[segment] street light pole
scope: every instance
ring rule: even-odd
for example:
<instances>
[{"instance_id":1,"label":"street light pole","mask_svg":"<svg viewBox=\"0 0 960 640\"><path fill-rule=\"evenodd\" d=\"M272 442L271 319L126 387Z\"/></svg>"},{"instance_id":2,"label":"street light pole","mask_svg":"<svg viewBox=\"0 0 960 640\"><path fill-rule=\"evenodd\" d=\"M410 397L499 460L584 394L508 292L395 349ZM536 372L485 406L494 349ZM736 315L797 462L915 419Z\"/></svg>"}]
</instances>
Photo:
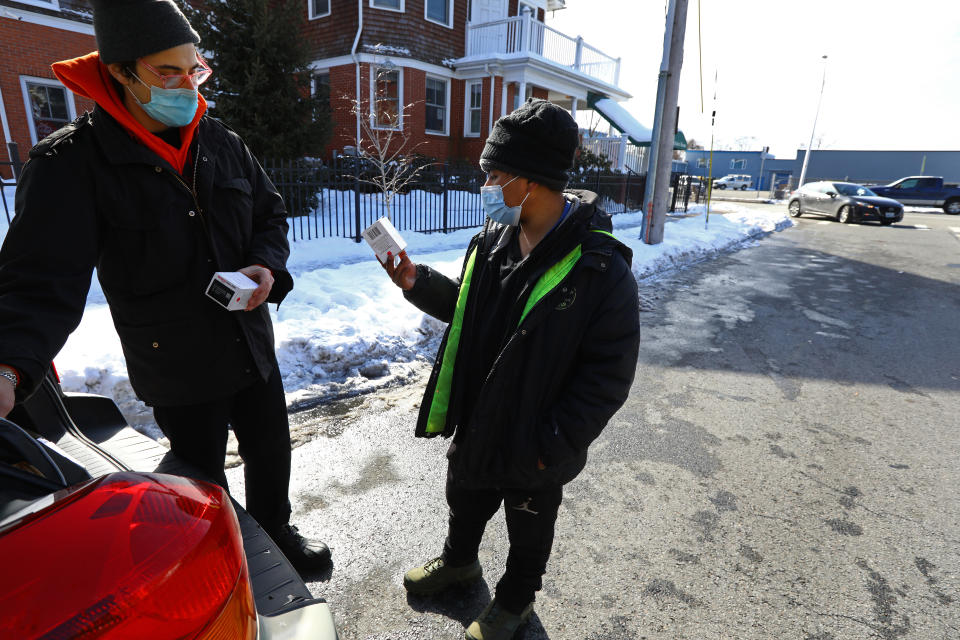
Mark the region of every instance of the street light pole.
<instances>
[{"instance_id":1,"label":"street light pole","mask_svg":"<svg viewBox=\"0 0 960 640\"><path fill-rule=\"evenodd\" d=\"M805 181L807 169L812 150L812 145L813 141L824 89L825 83L826 63L827 55L822 55L823 65L823 73L820 93L809 143L805 155L799 180L798 187L802 187Z\"/></svg>"}]
</instances>

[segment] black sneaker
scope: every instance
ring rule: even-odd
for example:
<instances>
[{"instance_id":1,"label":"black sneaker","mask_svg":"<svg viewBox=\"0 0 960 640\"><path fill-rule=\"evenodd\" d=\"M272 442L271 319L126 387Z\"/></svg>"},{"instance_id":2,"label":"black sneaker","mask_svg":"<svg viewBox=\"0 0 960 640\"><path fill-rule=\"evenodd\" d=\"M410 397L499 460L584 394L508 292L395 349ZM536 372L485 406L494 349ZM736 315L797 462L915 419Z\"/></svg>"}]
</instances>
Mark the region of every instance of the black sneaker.
<instances>
[{"instance_id":1,"label":"black sneaker","mask_svg":"<svg viewBox=\"0 0 960 640\"><path fill-rule=\"evenodd\" d=\"M279 531L270 536L276 543L285 556L299 572L313 572L325 569L331 564L331 552L327 545L321 541L306 538L299 533L296 526L286 524Z\"/></svg>"}]
</instances>

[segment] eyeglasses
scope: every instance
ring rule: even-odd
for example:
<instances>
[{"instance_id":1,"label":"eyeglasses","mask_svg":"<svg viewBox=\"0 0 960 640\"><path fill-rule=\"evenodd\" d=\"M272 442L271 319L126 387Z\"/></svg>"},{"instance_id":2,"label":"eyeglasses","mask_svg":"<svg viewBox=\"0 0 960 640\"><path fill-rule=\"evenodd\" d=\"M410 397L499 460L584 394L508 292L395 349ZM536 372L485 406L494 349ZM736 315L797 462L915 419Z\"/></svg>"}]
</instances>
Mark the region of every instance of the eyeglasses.
<instances>
[{"instance_id":1,"label":"eyeglasses","mask_svg":"<svg viewBox=\"0 0 960 640\"><path fill-rule=\"evenodd\" d=\"M212 71L201 56L197 55L197 61L201 68L189 74L180 74L168 75L162 74L149 64L142 60L138 61L160 79L162 87L166 89L175 89L181 87L185 81L189 82L192 87L196 88L210 78Z\"/></svg>"}]
</instances>

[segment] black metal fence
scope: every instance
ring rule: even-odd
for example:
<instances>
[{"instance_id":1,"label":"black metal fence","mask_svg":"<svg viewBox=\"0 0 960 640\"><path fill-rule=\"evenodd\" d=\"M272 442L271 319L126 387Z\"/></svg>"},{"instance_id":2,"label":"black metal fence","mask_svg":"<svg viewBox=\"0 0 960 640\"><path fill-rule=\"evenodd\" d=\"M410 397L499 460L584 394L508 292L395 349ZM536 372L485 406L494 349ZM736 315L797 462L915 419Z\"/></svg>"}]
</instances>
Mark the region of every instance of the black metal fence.
<instances>
[{"instance_id":1,"label":"black metal fence","mask_svg":"<svg viewBox=\"0 0 960 640\"><path fill-rule=\"evenodd\" d=\"M375 174L373 165L351 157L339 157L328 163L313 159L290 161L265 161L263 166L283 197L290 216L290 239L294 241L325 237L342 237L360 241L360 232L380 217L388 214L396 229L422 232L446 232L482 226L485 218L479 194L485 179L484 173L476 169L439 164L428 165L392 195L388 205L383 193L369 181ZM598 194L600 207L611 214L640 211L647 177L630 171L624 174L595 171L572 176L568 188L589 190ZM699 181L687 175L672 174L670 211L686 211L691 203L699 203L706 196ZM21 165L16 148L11 146L12 162L0 163L0 177L6 176L5 185L15 184ZM8 224L14 215L14 206L4 189L0 189L0 195Z\"/></svg>"},{"instance_id":2,"label":"black metal fence","mask_svg":"<svg viewBox=\"0 0 960 640\"><path fill-rule=\"evenodd\" d=\"M425 167L388 199L369 181L377 173L372 165L352 157L340 157L328 164L308 159L282 162L266 161L263 166L283 197L290 213L290 236L293 241L322 237L344 237L360 241L360 231L387 214L397 229L421 232L445 232L482 226L485 218L480 199L480 190L485 178L480 170L436 164ZM568 188L589 190L598 194L600 206L610 214L638 211L642 208L646 177L630 171L624 174L596 171L573 176ZM671 181L671 211L686 211L691 201L699 203L705 193L688 175L674 174Z\"/></svg>"}]
</instances>

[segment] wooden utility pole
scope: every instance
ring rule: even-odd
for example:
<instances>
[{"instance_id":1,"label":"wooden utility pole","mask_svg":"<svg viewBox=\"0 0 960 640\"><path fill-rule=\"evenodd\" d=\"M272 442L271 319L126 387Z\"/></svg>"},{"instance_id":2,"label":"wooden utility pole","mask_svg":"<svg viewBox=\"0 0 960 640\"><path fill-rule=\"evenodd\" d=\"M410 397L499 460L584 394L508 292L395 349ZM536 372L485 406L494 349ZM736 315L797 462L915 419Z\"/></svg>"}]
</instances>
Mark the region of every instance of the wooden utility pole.
<instances>
[{"instance_id":1,"label":"wooden utility pole","mask_svg":"<svg viewBox=\"0 0 960 640\"><path fill-rule=\"evenodd\" d=\"M683 57L683 50L688 0L670 0L667 14L663 57L658 82L658 91L644 199L644 220L642 240L648 244L662 243L669 196L670 179L672 168L672 155L677 127L677 108L680 73Z\"/></svg>"}]
</instances>

